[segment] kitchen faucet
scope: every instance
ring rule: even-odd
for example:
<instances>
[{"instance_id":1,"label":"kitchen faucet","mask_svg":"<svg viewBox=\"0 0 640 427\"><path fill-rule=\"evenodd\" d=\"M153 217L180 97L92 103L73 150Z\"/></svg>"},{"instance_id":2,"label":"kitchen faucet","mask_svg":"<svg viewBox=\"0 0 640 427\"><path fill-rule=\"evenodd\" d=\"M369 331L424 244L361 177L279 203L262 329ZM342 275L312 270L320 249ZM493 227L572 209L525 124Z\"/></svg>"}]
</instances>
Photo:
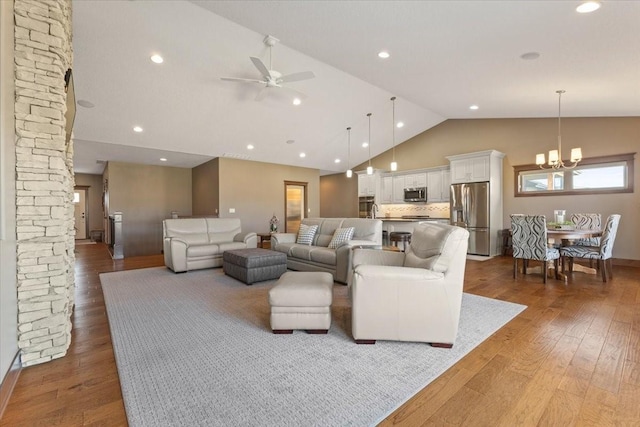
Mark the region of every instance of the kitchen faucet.
<instances>
[{"instance_id":1,"label":"kitchen faucet","mask_svg":"<svg viewBox=\"0 0 640 427\"><path fill-rule=\"evenodd\" d=\"M374 202L371 208L371 218L374 219L376 218L376 213L378 210L378 205L375 203Z\"/></svg>"}]
</instances>

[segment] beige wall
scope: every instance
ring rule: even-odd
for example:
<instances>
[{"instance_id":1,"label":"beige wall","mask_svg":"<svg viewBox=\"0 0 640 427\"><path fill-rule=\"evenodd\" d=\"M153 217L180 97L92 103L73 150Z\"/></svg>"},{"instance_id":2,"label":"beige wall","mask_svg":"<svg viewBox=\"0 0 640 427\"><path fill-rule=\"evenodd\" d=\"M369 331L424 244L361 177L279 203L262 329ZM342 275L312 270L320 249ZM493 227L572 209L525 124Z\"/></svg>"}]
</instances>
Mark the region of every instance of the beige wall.
<instances>
[{"instance_id":1,"label":"beige wall","mask_svg":"<svg viewBox=\"0 0 640 427\"><path fill-rule=\"evenodd\" d=\"M219 158L219 217L237 217L241 219L243 232L269 232L269 219L275 214L280 220L280 230L284 225L284 181L308 182L307 191L308 208L307 217L320 217L319 176L319 171L315 169L225 158ZM235 209L235 213L228 212L231 208ZM194 187L201 184L194 182Z\"/></svg>"},{"instance_id":2,"label":"beige wall","mask_svg":"<svg viewBox=\"0 0 640 427\"><path fill-rule=\"evenodd\" d=\"M217 215L219 211L219 159L216 158L192 169L192 180L193 186L192 190L193 210L193 215Z\"/></svg>"},{"instance_id":3,"label":"beige wall","mask_svg":"<svg viewBox=\"0 0 640 427\"><path fill-rule=\"evenodd\" d=\"M352 179L347 179L344 173L339 174L329 175L320 178L320 217L325 217L329 218L334 217L358 217L358 202L357 197L358 181L357 176L354 172Z\"/></svg>"},{"instance_id":4,"label":"beige wall","mask_svg":"<svg viewBox=\"0 0 640 427\"><path fill-rule=\"evenodd\" d=\"M513 213L543 214L551 217L554 209L565 209L569 212L600 212L604 219L611 213L620 213L622 218L613 254L617 258L640 260L640 171L637 153L635 161L634 193L597 195L530 197L514 197L514 180L513 165L533 164L536 153L546 152L557 147L557 119L502 119L448 120L396 147L396 157L400 171L449 164L445 157L450 155L493 149L506 153L504 161L504 228L510 228L509 215ZM635 152L640 148L640 117L624 117L620 118L562 118L562 135L565 158L572 147L581 147L584 156L588 157ZM340 174L335 178L323 177L322 181L335 179L340 182L332 184L330 188L342 188L340 181L350 194L350 198L357 199L357 189L351 185L346 184L347 178ZM387 169L391 158L389 151L371 160L374 168ZM333 195L322 194L323 203L339 205L346 196L337 192ZM358 170L364 169L364 164L353 169ZM336 214L348 213L346 209Z\"/></svg>"},{"instance_id":5,"label":"beige wall","mask_svg":"<svg viewBox=\"0 0 640 427\"><path fill-rule=\"evenodd\" d=\"M192 214L191 169L113 162L109 162L108 171L109 213L123 212L123 224L124 256L127 257L162 253L162 220L170 217L171 211L176 211L181 215L188 216Z\"/></svg>"},{"instance_id":6,"label":"beige wall","mask_svg":"<svg viewBox=\"0 0 640 427\"><path fill-rule=\"evenodd\" d=\"M75 174L75 186L88 187L88 219L89 231L103 229L103 220L102 197L103 190L102 179L102 175L84 174Z\"/></svg>"}]
</instances>

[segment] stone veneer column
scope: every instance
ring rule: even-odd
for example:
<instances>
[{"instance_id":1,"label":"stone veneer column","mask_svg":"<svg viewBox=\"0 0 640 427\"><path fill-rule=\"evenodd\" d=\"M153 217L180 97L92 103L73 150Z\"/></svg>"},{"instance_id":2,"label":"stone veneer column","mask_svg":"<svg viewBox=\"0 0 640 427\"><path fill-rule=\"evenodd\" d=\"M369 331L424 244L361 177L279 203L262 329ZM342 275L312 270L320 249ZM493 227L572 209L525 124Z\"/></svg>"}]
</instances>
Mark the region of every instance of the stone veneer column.
<instances>
[{"instance_id":1,"label":"stone veneer column","mask_svg":"<svg viewBox=\"0 0 640 427\"><path fill-rule=\"evenodd\" d=\"M73 193L74 186L72 142L67 143L65 129L66 94L64 76L72 61L72 49L71 0L15 0L14 7L15 28L16 150L16 189L18 336L22 365L26 366L45 362L65 355L71 340L71 317L74 301L74 228Z\"/></svg>"}]
</instances>

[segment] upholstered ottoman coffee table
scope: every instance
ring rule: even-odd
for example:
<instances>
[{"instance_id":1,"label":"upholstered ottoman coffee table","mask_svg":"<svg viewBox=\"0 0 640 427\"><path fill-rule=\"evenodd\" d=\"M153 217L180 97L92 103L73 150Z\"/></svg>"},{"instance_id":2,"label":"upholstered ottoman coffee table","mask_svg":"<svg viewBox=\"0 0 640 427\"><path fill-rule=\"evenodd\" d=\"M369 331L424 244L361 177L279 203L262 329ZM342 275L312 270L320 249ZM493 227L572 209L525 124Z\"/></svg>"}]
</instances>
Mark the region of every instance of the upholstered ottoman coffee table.
<instances>
[{"instance_id":1,"label":"upholstered ottoman coffee table","mask_svg":"<svg viewBox=\"0 0 640 427\"><path fill-rule=\"evenodd\" d=\"M224 251L223 256L223 269L226 274L245 283L245 284L250 285L256 282L277 279L287 270L286 264L287 260L286 254L265 249L257 248Z\"/></svg>"},{"instance_id":2,"label":"upholstered ottoman coffee table","mask_svg":"<svg viewBox=\"0 0 640 427\"><path fill-rule=\"evenodd\" d=\"M333 277L330 273L322 272L288 272L283 274L275 285L269 292L269 301L271 308L270 324L274 334L291 334L295 328L305 330L309 333L326 334L331 324L331 314L330 307L332 303Z\"/></svg>"}]
</instances>

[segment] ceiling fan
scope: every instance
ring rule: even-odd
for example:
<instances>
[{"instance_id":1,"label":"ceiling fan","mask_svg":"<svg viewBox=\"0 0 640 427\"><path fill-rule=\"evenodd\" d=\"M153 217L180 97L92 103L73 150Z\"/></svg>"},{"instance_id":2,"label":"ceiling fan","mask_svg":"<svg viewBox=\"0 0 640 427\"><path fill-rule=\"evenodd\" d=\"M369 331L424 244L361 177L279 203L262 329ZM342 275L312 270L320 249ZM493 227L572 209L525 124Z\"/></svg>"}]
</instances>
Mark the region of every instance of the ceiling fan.
<instances>
[{"instance_id":1,"label":"ceiling fan","mask_svg":"<svg viewBox=\"0 0 640 427\"><path fill-rule=\"evenodd\" d=\"M251 61L261 74L263 79L252 79L228 77L221 77L221 80L228 81L257 83L265 86L262 89L257 95L255 99L257 101L264 99L271 89L277 88L286 89L296 93L299 97L304 98L306 95L294 89L282 85L285 83L300 81L314 78L315 74L311 71L298 72L286 75L272 69L272 47L279 42L279 39L269 35L267 35L264 40L265 45L269 46L269 67L268 69L262 60L256 57L250 57Z\"/></svg>"}]
</instances>

